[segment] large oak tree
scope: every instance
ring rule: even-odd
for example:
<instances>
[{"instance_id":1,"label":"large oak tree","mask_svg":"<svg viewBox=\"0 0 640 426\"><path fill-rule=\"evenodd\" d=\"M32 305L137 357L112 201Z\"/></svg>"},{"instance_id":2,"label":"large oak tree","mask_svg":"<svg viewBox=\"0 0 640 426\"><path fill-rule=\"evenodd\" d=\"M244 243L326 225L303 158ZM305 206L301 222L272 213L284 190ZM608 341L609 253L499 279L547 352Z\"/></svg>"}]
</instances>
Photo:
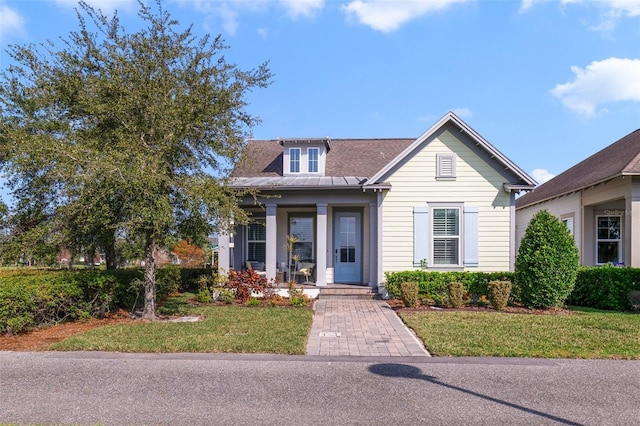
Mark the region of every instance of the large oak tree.
<instances>
[{"instance_id":1,"label":"large oak tree","mask_svg":"<svg viewBox=\"0 0 640 426\"><path fill-rule=\"evenodd\" d=\"M40 45L10 46L11 65L3 72L0 90L0 143L2 167L18 206L29 208L37 205L46 215L51 232L59 232L77 243L96 243L109 255L118 236L142 241L145 249L145 318L155 319L155 253L171 239L187 238L198 239L212 230L212 223L244 222L247 216L236 206L241 194L226 186L226 178L239 156L258 118L248 113L246 97L251 90L268 86L272 77L266 63L248 71L226 61L223 54L227 47L220 38L195 37L190 28L181 30L159 0L152 9L140 2L139 16L144 25L140 31L127 33L116 16L108 18L82 1L77 12L79 29L62 38L61 48L51 41Z\"/></svg>"}]
</instances>

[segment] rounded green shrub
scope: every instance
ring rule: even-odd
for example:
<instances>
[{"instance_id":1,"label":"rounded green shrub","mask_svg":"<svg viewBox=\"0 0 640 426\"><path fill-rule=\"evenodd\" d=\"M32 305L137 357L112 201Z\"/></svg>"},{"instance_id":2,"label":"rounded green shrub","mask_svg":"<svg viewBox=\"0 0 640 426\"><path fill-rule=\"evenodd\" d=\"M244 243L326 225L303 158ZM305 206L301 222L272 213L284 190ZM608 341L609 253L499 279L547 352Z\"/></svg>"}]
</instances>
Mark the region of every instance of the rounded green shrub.
<instances>
[{"instance_id":1,"label":"rounded green shrub","mask_svg":"<svg viewBox=\"0 0 640 426\"><path fill-rule=\"evenodd\" d=\"M410 282L404 282L400 284L400 297L405 307L416 307L418 300L418 283L414 281Z\"/></svg>"},{"instance_id":2,"label":"rounded green shrub","mask_svg":"<svg viewBox=\"0 0 640 426\"><path fill-rule=\"evenodd\" d=\"M494 309L500 311L504 310L508 303L509 298L511 293L512 285L510 281L491 281L488 285L488 297L490 302Z\"/></svg>"},{"instance_id":3,"label":"rounded green shrub","mask_svg":"<svg viewBox=\"0 0 640 426\"><path fill-rule=\"evenodd\" d=\"M534 215L529 224L520 245L515 265L515 279L520 291L520 298L523 304L528 307L545 308L562 306L574 288L579 264L578 251L568 228L557 218L544 209Z\"/></svg>"},{"instance_id":4,"label":"rounded green shrub","mask_svg":"<svg viewBox=\"0 0 640 426\"><path fill-rule=\"evenodd\" d=\"M459 282L450 282L448 285L448 297L450 305L454 308L461 308L464 302L464 298L465 288L463 283Z\"/></svg>"}]
</instances>

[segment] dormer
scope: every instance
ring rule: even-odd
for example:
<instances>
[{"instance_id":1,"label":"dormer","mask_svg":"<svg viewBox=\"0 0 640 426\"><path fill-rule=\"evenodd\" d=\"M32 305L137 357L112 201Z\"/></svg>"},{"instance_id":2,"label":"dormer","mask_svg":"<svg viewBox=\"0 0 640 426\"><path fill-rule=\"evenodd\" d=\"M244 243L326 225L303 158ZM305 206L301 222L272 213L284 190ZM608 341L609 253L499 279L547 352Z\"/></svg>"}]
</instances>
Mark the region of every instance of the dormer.
<instances>
[{"instance_id":1,"label":"dormer","mask_svg":"<svg viewBox=\"0 0 640 426\"><path fill-rule=\"evenodd\" d=\"M307 138L303 139L277 139L283 148L283 176L325 176L325 171L326 157L331 148L331 140L327 137L325 138L311 139Z\"/></svg>"}]
</instances>

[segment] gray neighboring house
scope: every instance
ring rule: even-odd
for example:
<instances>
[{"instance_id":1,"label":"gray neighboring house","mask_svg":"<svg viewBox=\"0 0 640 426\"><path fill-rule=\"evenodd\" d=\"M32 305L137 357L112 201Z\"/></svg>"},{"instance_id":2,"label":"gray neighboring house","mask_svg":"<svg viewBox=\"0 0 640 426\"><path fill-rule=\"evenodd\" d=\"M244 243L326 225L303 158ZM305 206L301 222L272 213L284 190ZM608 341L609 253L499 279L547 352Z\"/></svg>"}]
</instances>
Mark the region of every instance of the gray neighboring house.
<instances>
[{"instance_id":1,"label":"gray neighboring house","mask_svg":"<svg viewBox=\"0 0 640 426\"><path fill-rule=\"evenodd\" d=\"M251 268L264 271L267 278L280 282L289 278L282 275L289 270L286 246L287 234L299 237L294 249L301 261L295 278L309 280L320 286L337 283L363 285L378 288L384 284L384 273L423 268L436 271L502 271L511 269L515 242L515 193L535 187L535 182L512 162L453 113L448 113L418 138L402 139L346 139L308 138L250 141L232 174L232 187L253 188L270 197L246 198L239 203L255 220L246 226L236 226L233 235L220 235L219 265L222 270Z\"/></svg>"},{"instance_id":2,"label":"gray neighboring house","mask_svg":"<svg viewBox=\"0 0 640 426\"><path fill-rule=\"evenodd\" d=\"M530 220L537 211L545 209L562 220L570 229L580 253L581 264L586 266L610 263L640 268L640 130L636 130L526 194L516 200L517 239L520 243Z\"/></svg>"}]
</instances>

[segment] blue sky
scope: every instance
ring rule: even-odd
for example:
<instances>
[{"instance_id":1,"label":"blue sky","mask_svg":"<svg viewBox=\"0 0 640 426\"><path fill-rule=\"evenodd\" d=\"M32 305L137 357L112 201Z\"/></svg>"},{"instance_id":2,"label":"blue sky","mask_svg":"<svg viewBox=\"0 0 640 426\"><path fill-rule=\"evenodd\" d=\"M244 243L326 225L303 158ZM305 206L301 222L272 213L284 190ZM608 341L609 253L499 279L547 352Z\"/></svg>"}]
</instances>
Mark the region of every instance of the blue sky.
<instances>
[{"instance_id":1,"label":"blue sky","mask_svg":"<svg viewBox=\"0 0 640 426\"><path fill-rule=\"evenodd\" d=\"M448 111L454 111L473 128L539 182L562 171L640 127L640 0L487 1L447 0L376 1L372 0L163 0L163 5L183 26L192 25L196 34L221 34L230 48L224 55L245 70L268 60L275 76L272 86L251 94L249 110L264 120L253 132L255 138L315 137L350 138L418 137ZM75 0L0 0L0 68L8 66L7 44L39 43L48 39L55 41L76 29ZM92 5L111 15L116 8L123 24L129 30L139 29L136 0L87 0Z\"/></svg>"}]
</instances>

